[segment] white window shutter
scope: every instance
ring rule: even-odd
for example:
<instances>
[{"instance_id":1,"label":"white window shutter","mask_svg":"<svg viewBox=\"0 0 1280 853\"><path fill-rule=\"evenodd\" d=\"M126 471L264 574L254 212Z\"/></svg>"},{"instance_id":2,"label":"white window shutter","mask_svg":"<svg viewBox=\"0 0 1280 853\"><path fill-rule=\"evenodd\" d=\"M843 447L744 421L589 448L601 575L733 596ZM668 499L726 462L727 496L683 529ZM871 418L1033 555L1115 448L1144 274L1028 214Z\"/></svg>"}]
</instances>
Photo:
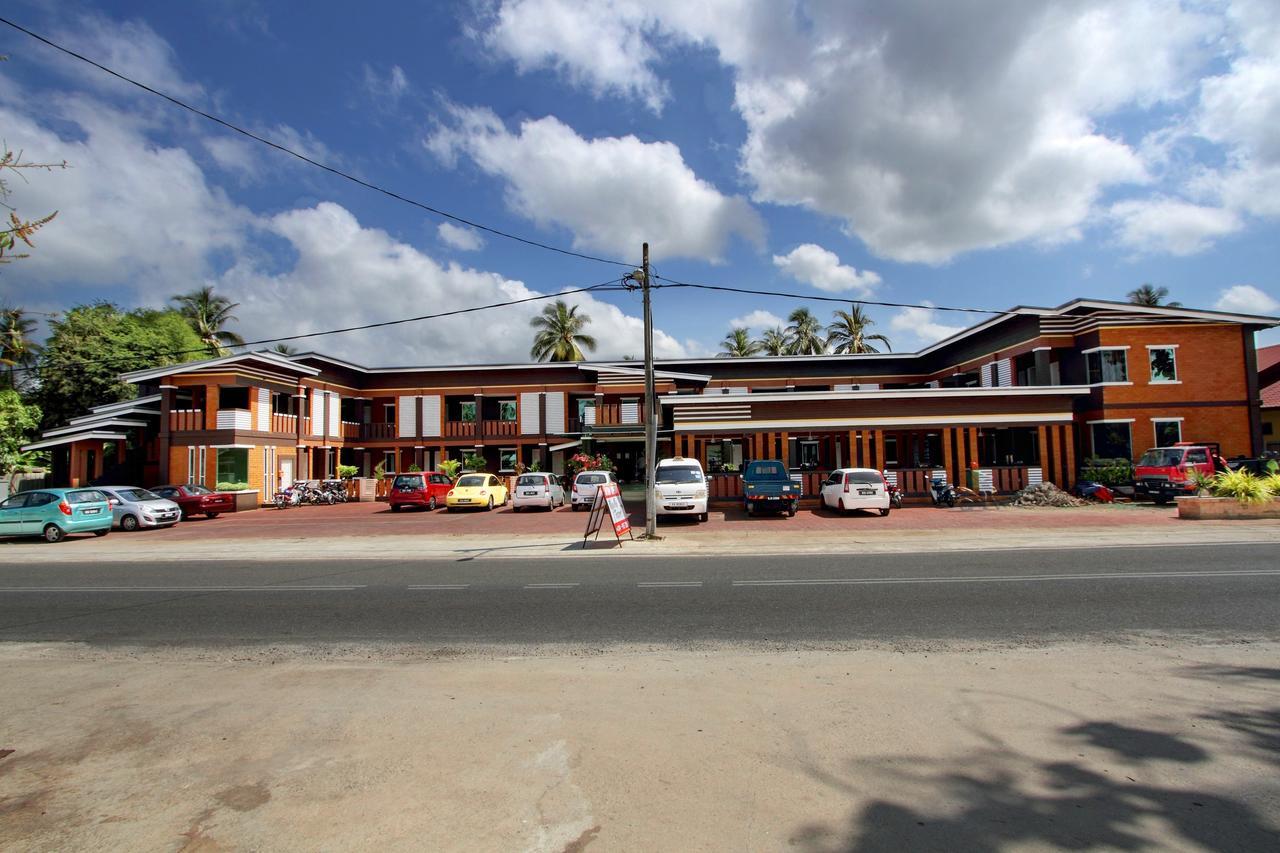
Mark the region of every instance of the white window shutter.
<instances>
[{"instance_id":1,"label":"white window shutter","mask_svg":"<svg viewBox=\"0 0 1280 853\"><path fill-rule=\"evenodd\" d=\"M335 437L341 436L342 431L341 422L341 414L340 395L336 392L328 392L328 407L327 411L328 429L328 435Z\"/></svg>"},{"instance_id":2,"label":"white window shutter","mask_svg":"<svg viewBox=\"0 0 1280 853\"><path fill-rule=\"evenodd\" d=\"M397 401L398 437L404 438L409 437L416 437L416 420L417 396L400 396Z\"/></svg>"},{"instance_id":3,"label":"white window shutter","mask_svg":"<svg viewBox=\"0 0 1280 853\"><path fill-rule=\"evenodd\" d=\"M522 392L519 397L519 412L520 432L525 435L540 434L541 428L539 413L539 392Z\"/></svg>"},{"instance_id":4,"label":"white window shutter","mask_svg":"<svg viewBox=\"0 0 1280 853\"><path fill-rule=\"evenodd\" d=\"M266 388L257 388L257 401L256 424L255 429L260 432L269 432L271 424L271 403L270 390Z\"/></svg>"},{"instance_id":5,"label":"white window shutter","mask_svg":"<svg viewBox=\"0 0 1280 853\"><path fill-rule=\"evenodd\" d=\"M550 434L565 434L565 392L558 391L556 392L547 392L545 396L546 420L546 432Z\"/></svg>"},{"instance_id":6,"label":"white window shutter","mask_svg":"<svg viewBox=\"0 0 1280 853\"><path fill-rule=\"evenodd\" d=\"M440 395L425 395L421 397L422 403L422 435L435 437L440 435L441 431L440 426L441 419L440 415L441 411L442 399Z\"/></svg>"},{"instance_id":7,"label":"white window shutter","mask_svg":"<svg viewBox=\"0 0 1280 853\"><path fill-rule=\"evenodd\" d=\"M1013 385L1012 376L1012 365L1011 360L1006 358L998 361L995 364L998 387L1009 387Z\"/></svg>"},{"instance_id":8,"label":"white window shutter","mask_svg":"<svg viewBox=\"0 0 1280 853\"><path fill-rule=\"evenodd\" d=\"M317 390L312 390L310 401L310 434L313 436L322 436L324 433L324 421L323 423L325 392Z\"/></svg>"}]
</instances>

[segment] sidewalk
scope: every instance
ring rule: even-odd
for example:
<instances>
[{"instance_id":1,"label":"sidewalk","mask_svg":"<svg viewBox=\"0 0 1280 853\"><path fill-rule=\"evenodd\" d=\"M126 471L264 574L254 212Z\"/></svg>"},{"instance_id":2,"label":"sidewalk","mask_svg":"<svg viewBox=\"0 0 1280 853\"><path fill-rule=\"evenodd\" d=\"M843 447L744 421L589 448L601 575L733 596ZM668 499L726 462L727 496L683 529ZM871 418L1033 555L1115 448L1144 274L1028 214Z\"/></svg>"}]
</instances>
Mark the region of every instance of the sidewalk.
<instances>
[{"instance_id":1,"label":"sidewalk","mask_svg":"<svg viewBox=\"0 0 1280 853\"><path fill-rule=\"evenodd\" d=\"M680 556L923 553L1016 549L1111 548L1280 542L1280 523L1273 521L1193 521L1177 519L1176 510L1143 505L1054 508L969 507L952 509L906 508L883 518L873 515L841 516L826 512L802 511L794 518L747 518L739 509L713 510L706 525L684 519L660 521L658 541L615 541L607 528L583 549L582 534L588 515L563 509L552 513L513 513L509 508L488 513L390 513L384 504L367 503L277 511L269 510L187 521L171 529L112 534L105 538L79 537L54 546L31 540L0 541L0 561L41 562L154 559L233 560L459 559L620 554L628 556ZM632 516L636 535L643 532L643 518Z\"/></svg>"}]
</instances>

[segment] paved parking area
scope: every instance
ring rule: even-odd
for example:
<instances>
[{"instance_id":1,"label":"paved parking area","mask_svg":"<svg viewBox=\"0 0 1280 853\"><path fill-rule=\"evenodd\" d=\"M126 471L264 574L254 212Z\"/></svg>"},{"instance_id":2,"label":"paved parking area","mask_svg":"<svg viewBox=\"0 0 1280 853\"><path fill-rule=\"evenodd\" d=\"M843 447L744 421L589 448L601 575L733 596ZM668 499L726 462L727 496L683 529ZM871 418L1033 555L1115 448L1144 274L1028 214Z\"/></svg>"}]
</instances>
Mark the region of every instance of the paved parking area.
<instances>
[{"instance_id":1,"label":"paved parking area","mask_svg":"<svg viewBox=\"0 0 1280 853\"><path fill-rule=\"evenodd\" d=\"M299 507L281 511L273 508L221 516L215 519L194 518L166 530L147 531L135 535L168 541L201 541L223 537L239 539L309 537L425 535L478 537L488 535L508 536L525 534L581 536L589 514L564 507L552 511L514 511L509 506L492 510L390 512L384 502ZM755 535L773 532L791 534L810 530L815 534L865 533L894 531L951 530L972 532L976 529L1062 529L1080 526L1114 528L1189 525L1176 517L1176 509L1149 505L1116 505L1065 509L968 506L951 509L908 506L884 518L874 513L859 513L846 516L820 509L803 509L794 517L747 517L738 504L712 508L707 524L698 524L691 518L661 518L660 529L683 537L750 532ZM643 505L629 504L634 528L643 529Z\"/></svg>"}]
</instances>

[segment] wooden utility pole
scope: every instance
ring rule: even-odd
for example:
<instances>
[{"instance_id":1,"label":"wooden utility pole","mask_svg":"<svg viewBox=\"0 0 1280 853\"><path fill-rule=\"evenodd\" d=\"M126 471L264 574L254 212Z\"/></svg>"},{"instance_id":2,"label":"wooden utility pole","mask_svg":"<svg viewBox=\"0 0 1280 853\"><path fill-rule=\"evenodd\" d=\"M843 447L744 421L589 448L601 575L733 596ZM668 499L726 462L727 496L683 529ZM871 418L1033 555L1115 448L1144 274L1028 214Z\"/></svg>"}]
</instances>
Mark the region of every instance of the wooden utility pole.
<instances>
[{"instance_id":1,"label":"wooden utility pole","mask_svg":"<svg viewBox=\"0 0 1280 853\"><path fill-rule=\"evenodd\" d=\"M642 248L642 277L645 377L645 534L648 539L656 538L656 503L654 485L656 458L656 438L657 420L652 340L653 334L650 289L649 247L647 241Z\"/></svg>"}]
</instances>

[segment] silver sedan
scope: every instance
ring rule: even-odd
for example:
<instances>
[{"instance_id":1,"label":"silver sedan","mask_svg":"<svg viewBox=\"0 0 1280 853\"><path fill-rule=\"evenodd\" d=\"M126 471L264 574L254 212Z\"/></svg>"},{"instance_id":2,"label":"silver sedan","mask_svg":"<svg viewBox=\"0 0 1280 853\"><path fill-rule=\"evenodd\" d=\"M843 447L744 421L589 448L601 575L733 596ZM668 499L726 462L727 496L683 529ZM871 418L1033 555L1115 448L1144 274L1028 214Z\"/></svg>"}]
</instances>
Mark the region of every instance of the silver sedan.
<instances>
[{"instance_id":1,"label":"silver sedan","mask_svg":"<svg viewBox=\"0 0 1280 853\"><path fill-rule=\"evenodd\" d=\"M113 526L125 531L133 531L141 527L165 527L176 523L180 520L181 512L178 504L140 487L128 486L98 487L110 500L113 517Z\"/></svg>"}]
</instances>

